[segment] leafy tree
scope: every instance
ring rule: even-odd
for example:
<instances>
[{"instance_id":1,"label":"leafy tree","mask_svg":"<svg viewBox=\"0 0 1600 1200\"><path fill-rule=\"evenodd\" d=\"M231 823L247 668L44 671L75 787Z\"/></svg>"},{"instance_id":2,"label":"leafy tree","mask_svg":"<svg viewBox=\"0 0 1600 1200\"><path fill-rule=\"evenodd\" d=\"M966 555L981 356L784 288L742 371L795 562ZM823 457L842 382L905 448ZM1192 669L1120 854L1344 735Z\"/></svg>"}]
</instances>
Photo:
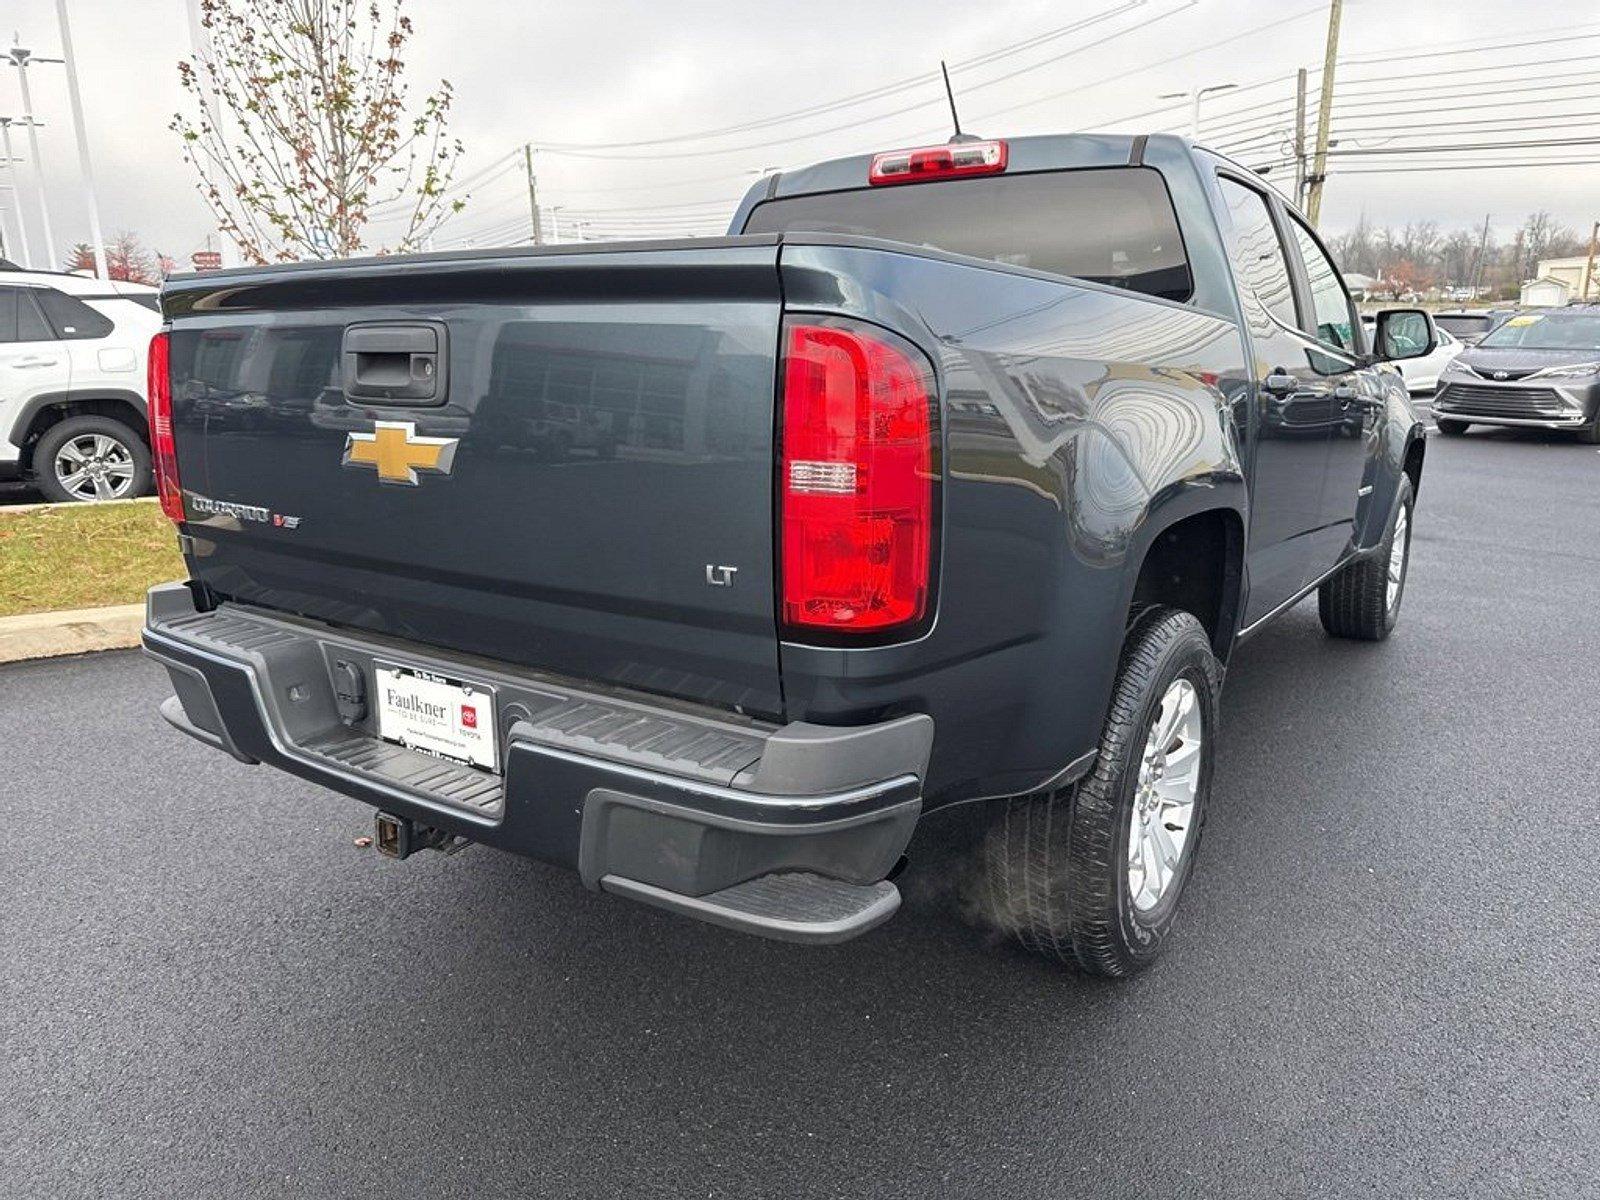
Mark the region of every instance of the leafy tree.
<instances>
[{"instance_id":1,"label":"leafy tree","mask_svg":"<svg viewBox=\"0 0 1600 1200\"><path fill-rule=\"evenodd\" d=\"M414 30L402 0L201 0L201 22L210 42L210 54L179 62L180 78L195 111L175 114L170 127L182 137L184 155L200 177L200 190L223 231L251 262L343 257L367 250L404 252L419 247L438 224L465 204L446 195L463 147L447 133L452 91L448 81L411 106L402 54ZM368 246L368 226L375 209L395 213L403 228L390 244Z\"/></svg>"},{"instance_id":2,"label":"leafy tree","mask_svg":"<svg viewBox=\"0 0 1600 1200\"><path fill-rule=\"evenodd\" d=\"M62 269L69 272L78 271L84 271L95 272L96 266L93 249L88 243L78 242L73 245L66 260L63 265Z\"/></svg>"},{"instance_id":3,"label":"leafy tree","mask_svg":"<svg viewBox=\"0 0 1600 1200\"><path fill-rule=\"evenodd\" d=\"M1435 281L1431 270L1407 258L1402 258L1389 265L1386 271L1387 280L1392 284L1397 296L1419 294L1432 287Z\"/></svg>"},{"instance_id":4,"label":"leafy tree","mask_svg":"<svg viewBox=\"0 0 1600 1200\"><path fill-rule=\"evenodd\" d=\"M144 246L136 234L129 231L121 231L106 246L107 267L111 279L148 284L158 283L160 279L153 256Z\"/></svg>"},{"instance_id":5,"label":"leafy tree","mask_svg":"<svg viewBox=\"0 0 1600 1200\"><path fill-rule=\"evenodd\" d=\"M111 280L148 284L156 284L162 278L156 258L145 247L136 233L124 230L118 233L106 246L107 268ZM92 247L84 242L75 243L64 265L65 270L95 272L97 268Z\"/></svg>"}]
</instances>

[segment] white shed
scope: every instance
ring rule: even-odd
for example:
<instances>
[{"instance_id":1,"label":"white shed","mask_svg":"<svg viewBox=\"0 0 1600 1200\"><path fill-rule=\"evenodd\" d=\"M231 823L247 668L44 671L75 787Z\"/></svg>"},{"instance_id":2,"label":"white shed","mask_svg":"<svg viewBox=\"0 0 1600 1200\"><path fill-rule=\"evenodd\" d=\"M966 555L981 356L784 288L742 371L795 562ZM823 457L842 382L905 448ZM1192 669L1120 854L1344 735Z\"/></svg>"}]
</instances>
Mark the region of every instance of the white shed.
<instances>
[{"instance_id":1,"label":"white shed","mask_svg":"<svg viewBox=\"0 0 1600 1200\"><path fill-rule=\"evenodd\" d=\"M1520 296L1520 305L1527 307L1558 307L1566 304L1572 293L1572 287L1561 279L1548 276L1542 276L1522 284Z\"/></svg>"}]
</instances>

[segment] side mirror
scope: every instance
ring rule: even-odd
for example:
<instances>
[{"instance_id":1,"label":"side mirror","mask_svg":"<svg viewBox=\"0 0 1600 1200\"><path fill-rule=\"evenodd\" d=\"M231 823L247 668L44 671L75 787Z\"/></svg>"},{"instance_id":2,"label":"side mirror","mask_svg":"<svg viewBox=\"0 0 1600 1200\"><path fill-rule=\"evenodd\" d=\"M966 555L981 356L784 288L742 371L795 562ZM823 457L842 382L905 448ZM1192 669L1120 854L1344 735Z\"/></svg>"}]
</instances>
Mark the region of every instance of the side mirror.
<instances>
[{"instance_id":1,"label":"side mirror","mask_svg":"<svg viewBox=\"0 0 1600 1200\"><path fill-rule=\"evenodd\" d=\"M1437 330L1430 315L1422 309L1385 309L1376 314L1374 329L1374 349L1376 358L1381 361L1398 361L1426 356L1436 349L1439 343Z\"/></svg>"}]
</instances>

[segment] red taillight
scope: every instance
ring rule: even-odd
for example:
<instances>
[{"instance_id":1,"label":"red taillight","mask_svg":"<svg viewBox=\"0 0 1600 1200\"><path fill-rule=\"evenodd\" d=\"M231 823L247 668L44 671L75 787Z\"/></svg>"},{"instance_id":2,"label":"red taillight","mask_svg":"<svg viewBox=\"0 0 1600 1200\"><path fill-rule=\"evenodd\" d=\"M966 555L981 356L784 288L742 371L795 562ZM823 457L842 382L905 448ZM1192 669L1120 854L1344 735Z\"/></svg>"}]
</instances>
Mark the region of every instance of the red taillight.
<instances>
[{"instance_id":1,"label":"red taillight","mask_svg":"<svg viewBox=\"0 0 1600 1200\"><path fill-rule=\"evenodd\" d=\"M876 631L920 621L929 609L933 552L933 376L915 349L887 334L840 322L792 323L786 326L781 429L781 609L785 625L819 630Z\"/></svg>"},{"instance_id":2,"label":"red taillight","mask_svg":"<svg viewBox=\"0 0 1600 1200\"><path fill-rule=\"evenodd\" d=\"M1003 141L957 143L887 152L874 155L869 172L869 183L873 185L897 184L943 178L1002 173L1007 165L1007 144Z\"/></svg>"},{"instance_id":3,"label":"red taillight","mask_svg":"<svg viewBox=\"0 0 1600 1200\"><path fill-rule=\"evenodd\" d=\"M169 335L160 331L151 340L148 355L148 409L153 468L157 492L164 515L175 522L185 522L186 515L179 478L173 430L170 370Z\"/></svg>"}]
</instances>

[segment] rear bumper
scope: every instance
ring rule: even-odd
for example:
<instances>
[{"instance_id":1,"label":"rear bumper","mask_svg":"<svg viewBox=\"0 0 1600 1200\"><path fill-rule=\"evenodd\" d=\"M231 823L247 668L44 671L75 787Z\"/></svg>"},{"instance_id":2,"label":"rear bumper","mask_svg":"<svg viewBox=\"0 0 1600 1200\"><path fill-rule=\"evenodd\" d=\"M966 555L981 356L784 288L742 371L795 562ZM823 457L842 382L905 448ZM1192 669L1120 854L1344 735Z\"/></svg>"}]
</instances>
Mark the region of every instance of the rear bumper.
<instances>
[{"instance_id":1,"label":"rear bumper","mask_svg":"<svg viewBox=\"0 0 1600 1200\"><path fill-rule=\"evenodd\" d=\"M816 942L841 941L886 920L898 906L898 892L886 879L900 859L920 813L922 783L933 734L931 718L917 714L866 727L771 726L499 666L231 605L199 614L185 585L152 589L143 639L144 650L168 669L176 695L162 705L162 716L185 733L244 762L269 764L421 825L575 870L589 886L765 936ZM483 684L496 691L503 773L496 775L441 761L378 739L371 713L341 716L333 679L392 661Z\"/></svg>"}]
</instances>

